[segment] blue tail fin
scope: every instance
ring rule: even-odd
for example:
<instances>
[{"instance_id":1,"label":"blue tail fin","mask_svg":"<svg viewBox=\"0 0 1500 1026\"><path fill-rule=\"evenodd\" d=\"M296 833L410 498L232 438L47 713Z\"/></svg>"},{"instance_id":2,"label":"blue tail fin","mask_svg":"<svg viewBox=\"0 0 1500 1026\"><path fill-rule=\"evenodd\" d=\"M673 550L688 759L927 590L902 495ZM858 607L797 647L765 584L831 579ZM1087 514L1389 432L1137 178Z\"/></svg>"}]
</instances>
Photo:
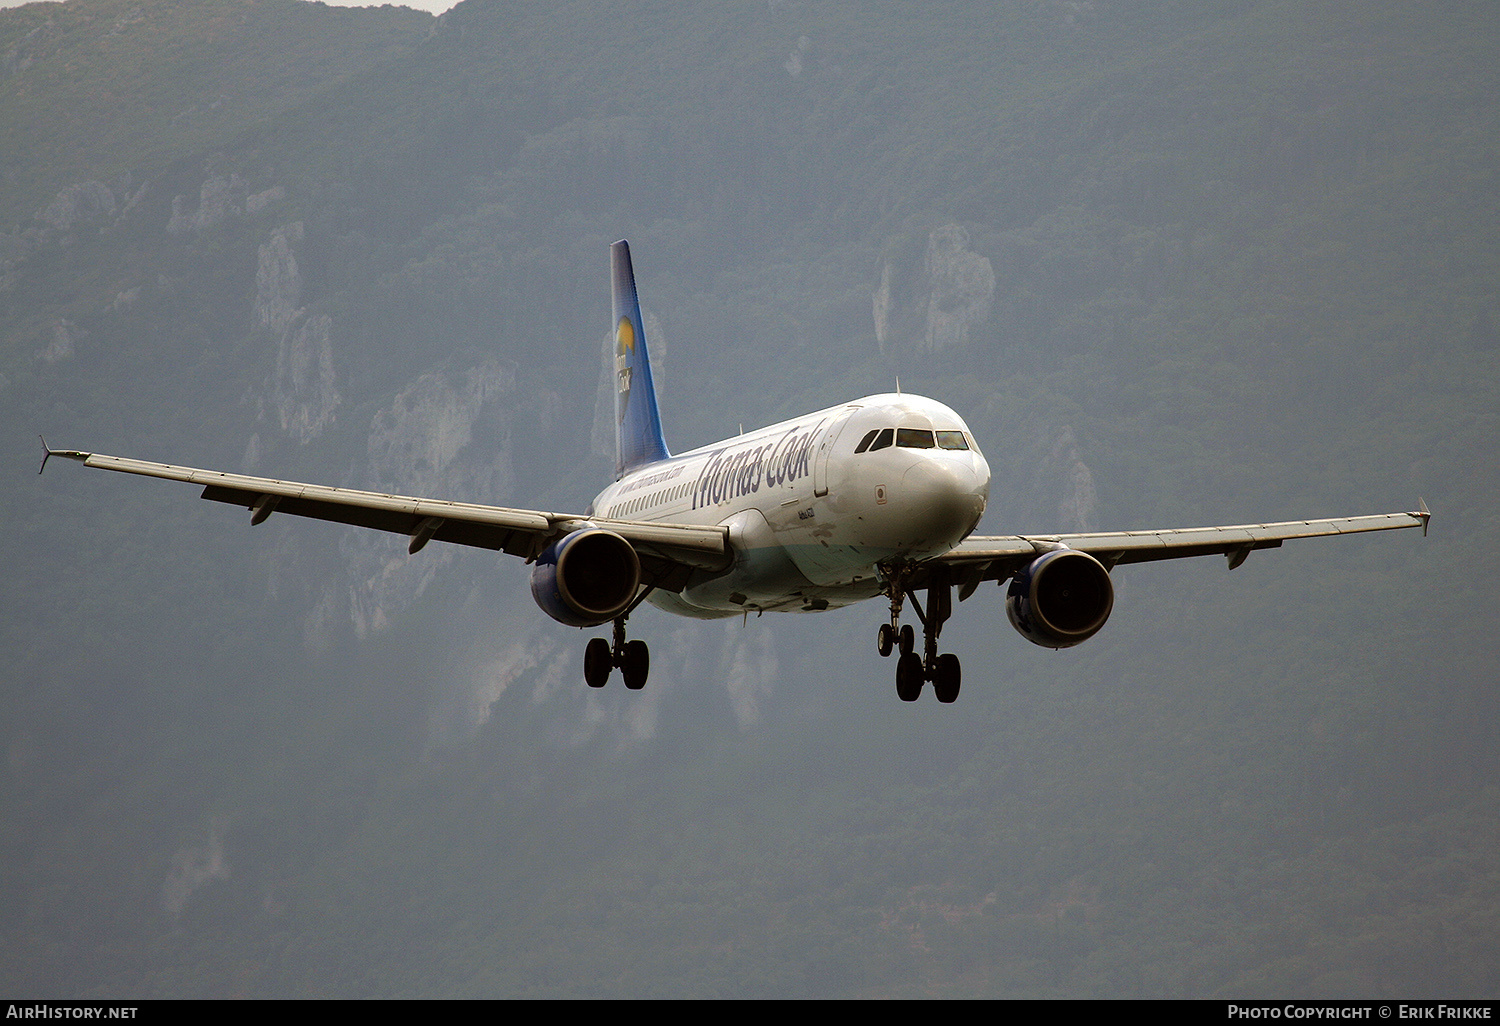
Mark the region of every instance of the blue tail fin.
<instances>
[{"instance_id":1,"label":"blue tail fin","mask_svg":"<svg viewBox=\"0 0 1500 1026\"><path fill-rule=\"evenodd\" d=\"M663 437L628 244L623 240L611 244L613 314L615 331L616 479L640 466L670 457Z\"/></svg>"}]
</instances>

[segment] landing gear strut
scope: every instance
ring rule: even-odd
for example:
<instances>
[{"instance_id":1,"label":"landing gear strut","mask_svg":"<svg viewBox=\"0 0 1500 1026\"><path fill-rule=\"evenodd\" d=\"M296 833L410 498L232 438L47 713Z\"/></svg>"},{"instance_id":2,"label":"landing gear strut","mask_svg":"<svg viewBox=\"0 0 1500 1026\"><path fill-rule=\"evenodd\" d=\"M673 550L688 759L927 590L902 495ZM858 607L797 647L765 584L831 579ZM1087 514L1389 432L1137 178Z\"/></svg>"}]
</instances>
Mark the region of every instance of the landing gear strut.
<instances>
[{"instance_id":1,"label":"landing gear strut","mask_svg":"<svg viewBox=\"0 0 1500 1026\"><path fill-rule=\"evenodd\" d=\"M882 657L888 657L895 648L900 650L896 671L897 694L902 701L911 702L918 698L924 683L930 681L938 701L946 704L956 701L961 685L961 667L958 657L952 654L938 654L937 641L943 625L952 614L951 586L945 566L929 567L928 602L925 611L912 590L905 585L909 567L894 568L887 576L886 594L890 597L890 623L880 625L877 635L877 650ZM923 628L923 655L916 654L914 630L911 625L900 625L900 619L904 600L909 598Z\"/></svg>"},{"instance_id":2,"label":"landing gear strut","mask_svg":"<svg viewBox=\"0 0 1500 1026\"><path fill-rule=\"evenodd\" d=\"M639 690L644 687L649 673L649 649L645 642L638 640L626 641L625 616L614 620L613 644L601 638L593 638L586 648L584 660L584 674L586 683L593 688L604 687L613 668L619 667L626 687L632 690Z\"/></svg>"}]
</instances>

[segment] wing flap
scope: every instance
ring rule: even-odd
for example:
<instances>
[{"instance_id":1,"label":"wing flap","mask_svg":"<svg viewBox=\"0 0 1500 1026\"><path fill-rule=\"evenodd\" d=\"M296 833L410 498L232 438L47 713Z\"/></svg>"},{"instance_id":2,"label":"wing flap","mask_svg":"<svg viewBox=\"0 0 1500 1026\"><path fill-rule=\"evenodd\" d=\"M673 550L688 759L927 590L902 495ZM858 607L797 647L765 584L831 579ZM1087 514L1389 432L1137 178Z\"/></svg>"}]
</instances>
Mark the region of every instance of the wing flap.
<instances>
[{"instance_id":1,"label":"wing flap","mask_svg":"<svg viewBox=\"0 0 1500 1026\"><path fill-rule=\"evenodd\" d=\"M259 517L263 501L269 496L276 500L267 513L286 514L405 535L413 539L413 551L417 551L429 539L525 555L530 553L531 541L549 526L544 519L539 526L535 521L517 526L508 517L497 521L467 519L457 505L427 500L414 501L410 508L391 507L385 504L364 505L360 500L369 497L389 499L394 497L334 488L340 494L334 499L312 495L282 495L262 490L207 485L201 498L255 509ZM511 547L518 541L522 543L520 552ZM432 507L449 507L437 511ZM423 529L436 520L429 530Z\"/></svg>"}]
</instances>

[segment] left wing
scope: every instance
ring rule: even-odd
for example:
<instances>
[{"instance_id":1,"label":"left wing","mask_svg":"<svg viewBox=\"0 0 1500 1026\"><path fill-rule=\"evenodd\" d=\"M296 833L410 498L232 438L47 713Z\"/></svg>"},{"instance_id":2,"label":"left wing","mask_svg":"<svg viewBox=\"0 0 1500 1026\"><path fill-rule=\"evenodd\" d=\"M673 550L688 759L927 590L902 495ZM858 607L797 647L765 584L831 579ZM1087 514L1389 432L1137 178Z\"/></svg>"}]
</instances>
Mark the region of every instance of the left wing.
<instances>
[{"instance_id":1,"label":"left wing","mask_svg":"<svg viewBox=\"0 0 1500 1026\"><path fill-rule=\"evenodd\" d=\"M203 498L243 506L252 511L251 525L259 524L275 512L370 528L408 536L408 552L416 553L432 539L495 550L534 560L548 545L567 534L586 527L601 527L624 537L635 548L655 586L669 588L673 579L690 567L720 567L728 561L727 528L608 519L396 495L203 470L94 453L46 448L42 468L52 456L74 460L88 467L204 485Z\"/></svg>"},{"instance_id":2,"label":"left wing","mask_svg":"<svg viewBox=\"0 0 1500 1026\"><path fill-rule=\"evenodd\" d=\"M960 599L966 598L985 580L1003 581L1036 557L1060 547L1089 553L1111 570L1115 565L1211 554L1225 554L1231 570L1241 565L1252 550L1280 547L1285 540L1420 527L1425 535L1431 514L1420 500L1418 511L1367 516L1260 524L1146 531L1018 536L971 536L932 563L947 565L960 589Z\"/></svg>"}]
</instances>

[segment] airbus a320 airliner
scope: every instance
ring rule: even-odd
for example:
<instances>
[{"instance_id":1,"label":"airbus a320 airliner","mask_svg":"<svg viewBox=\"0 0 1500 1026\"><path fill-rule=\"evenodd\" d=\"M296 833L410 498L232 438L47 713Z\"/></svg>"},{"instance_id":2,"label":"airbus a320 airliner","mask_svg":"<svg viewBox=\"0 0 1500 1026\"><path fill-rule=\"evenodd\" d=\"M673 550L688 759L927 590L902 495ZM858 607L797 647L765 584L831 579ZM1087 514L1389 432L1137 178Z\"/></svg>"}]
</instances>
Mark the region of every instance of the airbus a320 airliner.
<instances>
[{"instance_id":1,"label":"airbus a320 airliner","mask_svg":"<svg viewBox=\"0 0 1500 1026\"><path fill-rule=\"evenodd\" d=\"M940 703L956 700L962 672L956 655L938 652L938 640L956 597L967 600L984 581L1008 582L1005 609L1016 630L1031 643L1057 650L1082 643L1103 628L1114 603L1110 571L1118 564L1209 554L1225 554L1232 570L1254 549L1279 547L1285 540L1422 526L1425 533L1430 514L1422 502L1414 512L1242 526L1033 536L972 536L989 498L990 470L965 421L949 407L928 398L898 393L867 396L675 456L664 442L628 244L612 244L617 459L614 479L581 514L561 514L391 495L202 470L43 446L46 453L97 468L202 484L202 498L246 506L255 525L278 512L405 534L412 555L434 540L504 551L532 562L531 588L538 606L562 624L585 628L613 624L613 639L593 638L585 650L584 676L589 687L603 687L616 667L629 690L644 687L650 666L647 645L626 637L626 620L643 600L674 614L706 619L772 611L815 612L881 596L889 600L889 620L877 628L879 655L897 653L896 688L901 701L914 701L928 682ZM920 653L912 626L900 623L907 600L924 630Z\"/></svg>"}]
</instances>

